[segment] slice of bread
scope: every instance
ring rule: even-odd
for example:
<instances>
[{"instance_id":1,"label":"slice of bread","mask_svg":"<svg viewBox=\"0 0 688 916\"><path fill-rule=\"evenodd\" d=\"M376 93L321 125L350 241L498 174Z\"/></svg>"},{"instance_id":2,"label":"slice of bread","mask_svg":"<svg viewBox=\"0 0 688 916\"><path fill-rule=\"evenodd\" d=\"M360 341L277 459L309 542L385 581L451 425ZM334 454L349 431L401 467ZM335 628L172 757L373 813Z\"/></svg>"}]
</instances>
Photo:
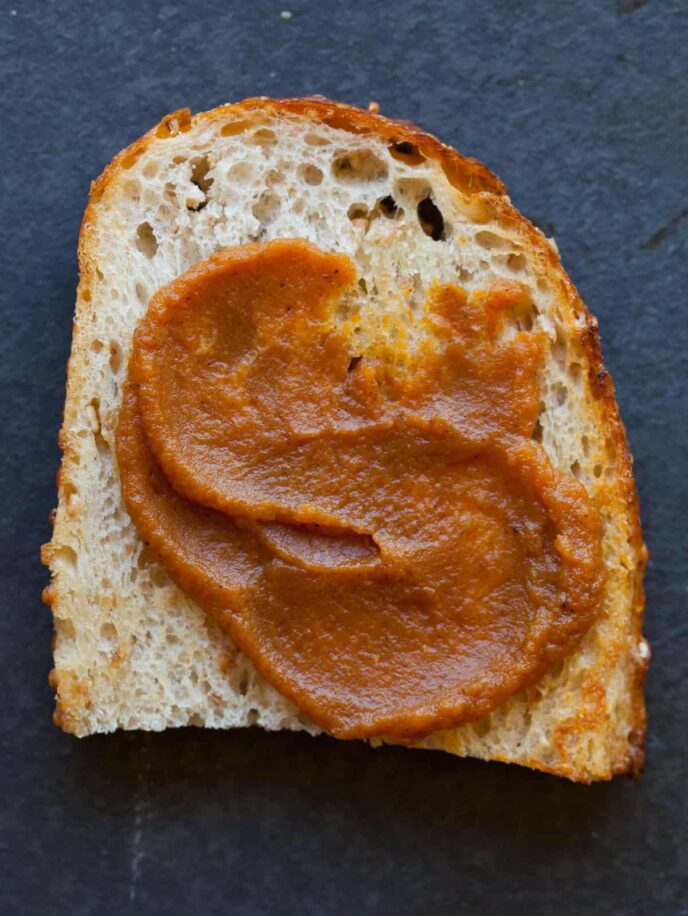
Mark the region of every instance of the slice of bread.
<instances>
[{"instance_id":1,"label":"slice of bread","mask_svg":"<svg viewBox=\"0 0 688 916\"><path fill-rule=\"evenodd\" d=\"M641 770L645 727L643 681L650 653L641 633L644 556L631 462L611 380L601 360L596 324L560 265L555 245L512 207L502 184L478 162L467 159L408 124L321 99L285 100L252 99L192 117L187 110L176 112L115 158L92 189L82 228L79 249L80 276L61 445L64 452L53 538L43 555L54 576L45 593L55 621L55 722L78 736L120 728L153 730L186 725L225 728L248 725L317 731L299 711L264 681L218 627L179 589L145 549L122 504L114 452L114 435L133 332L152 294L195 263L222 248L253 240L300 237L353 258L364 294L359 333L363 338L382 326L392 335L403 321L407 336L417 334L412 311L434 281L458 283L469 292L506 278L526 285L534 303L532 322L547 333L549 349L542 377L542 408L536 433L553 463L581 479L602 515L606 583L600 616L577 649L535 685L514 696L480 721L430 736L422 746L483 758L513 762L586 782Z\"/></svg>"}]
</instances>

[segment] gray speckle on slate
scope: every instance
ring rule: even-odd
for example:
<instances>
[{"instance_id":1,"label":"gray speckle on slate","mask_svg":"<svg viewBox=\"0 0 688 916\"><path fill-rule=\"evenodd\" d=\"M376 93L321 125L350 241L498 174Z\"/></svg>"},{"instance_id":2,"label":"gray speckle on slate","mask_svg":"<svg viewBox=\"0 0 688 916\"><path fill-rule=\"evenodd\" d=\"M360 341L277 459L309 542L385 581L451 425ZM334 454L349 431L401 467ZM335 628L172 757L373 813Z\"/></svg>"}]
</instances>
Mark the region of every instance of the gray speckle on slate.
<instances>
[{"instance_id":1,"label":"gray speckle on slate","mask_svg":"<svg viewBox=\"0 0 688 916\"><path fill-rule=\"evenodd\" d=\"M686 812L687 484L688 97L687 8L683 0L563 0L559 3L392 0L338 4L289 0L290 21L282 18L283 0L124 3L18 0L0 7L0 80L4 101L0 134L2 382L0 670L3 682L0 861L0 910L6 914L211 913L327 913L647 914L688 912ZM50 619L39 598L46 577L36 558L53 501L64 371L71 331L77 234L89 183L113 155L167 112L186 105L196 110L248 95L318 93L364 105L374 98L385 113L415 121L492 167L511 186L516 204L557 239L567 268L600 322L603 343L633 447L649 547L647 632L655 650L649 685L649 765L643 781L582 787L505 766L456 761L448 756L258 732L132 734L75 741L50 725Z\"/></svg>"}]
</instances>

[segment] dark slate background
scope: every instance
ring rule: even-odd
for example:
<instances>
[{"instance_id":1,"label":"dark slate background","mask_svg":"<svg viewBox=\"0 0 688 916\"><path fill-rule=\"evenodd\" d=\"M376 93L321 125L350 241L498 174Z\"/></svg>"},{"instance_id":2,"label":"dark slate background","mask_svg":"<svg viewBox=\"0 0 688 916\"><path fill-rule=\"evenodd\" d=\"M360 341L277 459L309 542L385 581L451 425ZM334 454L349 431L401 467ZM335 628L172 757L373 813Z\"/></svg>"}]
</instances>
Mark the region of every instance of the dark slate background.
<instances>
[{"instance_id":1,"label":"dark slate background","mask_svg":"<svg viewBox=\"0 0 688 916\"><path fill-rule=\"evenodd\" d=\"M684 0L584 0L552 2L335 2L298 0L111 2L5 0L0 6L1 396L0 616L1 742L0 912L4 914L217 913L248 914L445 913L688 914L685 677L688 657L686 516L688 328L686 318L688 210L688 6ZM185 105L197 110L250 95L320 93L362 105L374 98L388 115L410 119L487 163L509 184L516 204L559 242L565 265L600 322L606 360L614 376L636 463L650 563L646 630L655 654L649 682L649 761L643 781L581 786L511 767L285 734L180 732L156 735L124 734L76 741L50 725L50 618L39 597L47 575L38 562L38 547L49 535L65 369L70 340L79 224L90 183L113 155L167 113Z\"/></svg>"}]
</instances>

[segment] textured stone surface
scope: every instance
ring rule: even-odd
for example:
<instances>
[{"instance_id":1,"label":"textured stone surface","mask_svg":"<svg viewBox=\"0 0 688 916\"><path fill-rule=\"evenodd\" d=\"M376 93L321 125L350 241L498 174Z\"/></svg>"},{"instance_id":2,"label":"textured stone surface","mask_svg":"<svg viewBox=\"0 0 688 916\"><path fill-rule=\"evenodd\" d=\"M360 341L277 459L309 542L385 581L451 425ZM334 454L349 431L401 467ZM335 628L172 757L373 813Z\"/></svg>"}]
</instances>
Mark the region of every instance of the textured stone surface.
<instances>
[{"instance_id":1,"label":"textured stone surface","mask_svg":"<svg viewBox=\"0 0 688 916\"><path fill-rule=\"evenodd\" d=\"M0 81L4 101L0 134L1 347L0 668L3 689L0 803L0 911L7 914L212 913L688 913L685 680L688 656L687 471L688 104L685 1L637 0L558 2L392 2L335 4L302 0L115 2L8 0L0 6ZM600 321L606 361L615 378L636 461L650 562L646 629L655 653L649 683L649 763L643 781L581 787L514 768L285 734L184 732L159 735L123 734L78 742L50 726L50 617L39 601L46 575L36 560L54 498L58 430L76 280L76 240L89 182L118 150L169 111L185 105L197 110L249 95L315 93L361 104L376 99L384 113L413 120L488 164L510 185L516 204L557 238L571 276Z\"/></svg>"}]
</instances>

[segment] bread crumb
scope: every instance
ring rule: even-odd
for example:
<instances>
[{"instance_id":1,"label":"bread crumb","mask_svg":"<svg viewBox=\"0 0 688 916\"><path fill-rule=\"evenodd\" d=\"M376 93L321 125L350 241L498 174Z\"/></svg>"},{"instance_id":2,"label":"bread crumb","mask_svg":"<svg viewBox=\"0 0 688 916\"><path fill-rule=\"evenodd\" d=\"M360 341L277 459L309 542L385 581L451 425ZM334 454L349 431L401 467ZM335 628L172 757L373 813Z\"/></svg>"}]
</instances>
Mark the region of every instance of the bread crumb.
<instances>
[{"instance_id":1,"label":"bread crumb","mask_svg":"<svg viewBox=\"0 0 688 916\"><path fill-rule=\"evenodd\" d=\"M292 19L293 18L293 14L291 11L287 10L283 10L280 14L281 19L287 21Z\"/></svg>"},{"instance_id":2,"label":"bread crumb","mask_svg":"<svg viewBox=\"0 0 688 916\"><path fill-rule=\"evenodd\" d=\"M368 105L368 111L375 114L380 114L380 106L378 102L371 100Z\"/></svg>"}]
</instances>

